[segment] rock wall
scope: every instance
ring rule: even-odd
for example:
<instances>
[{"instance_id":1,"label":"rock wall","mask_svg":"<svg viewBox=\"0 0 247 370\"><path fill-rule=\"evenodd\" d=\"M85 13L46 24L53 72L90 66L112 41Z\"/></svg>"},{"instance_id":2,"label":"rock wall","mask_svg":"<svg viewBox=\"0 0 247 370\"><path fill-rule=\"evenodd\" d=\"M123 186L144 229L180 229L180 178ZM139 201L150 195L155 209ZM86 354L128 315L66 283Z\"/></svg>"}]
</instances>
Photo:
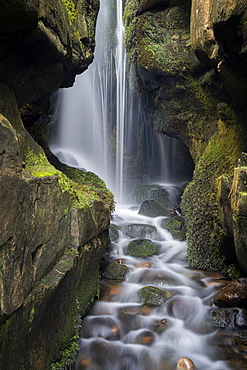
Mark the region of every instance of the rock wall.
<instances>
[{"instance_id":1,"label":"rock wall","mask_svg":"<svg viewBox=\"0 0 247 370\"><path fill-rule=\"evenodd\" d=\"M184 192L182 208L187 228L188 254L187 258L190 266L218 271L230 276L238 276L247 272L246 258L247 248L244 235L245 225L247 221L242 205L245 201L243 193L235 183L237 168L237 164L242 152L246 150L246 110L247 106L246 83L247 72L246 65L246 26L247 6L244 0L233 0L226 2L218 0L168 0L164 1L154 0L127 0L125 7L126 45L130 59L135 66L140 88L143 98L143 107L148 113L150 123L157 131L183 140L189 149L195 164L193 179Z\"/></svg>"},{"instance_id":2,"label":"rock wall","mask_svg":"<svg viewBox=\"0 0 247 370\"><path fill-rule=\"evenodd\" d=\"M113 205L113 196L106 188L104 183L96 175L69 168L60 164L55 159L56 168L49 162L43 150L24 127L21 112L29 110L34 116L34 120L46 110L49 103L49 94L61 87L72 86L76 74L82 73L93 59L94 42L94 28L99 5L98 1L56 0L50 1L10 0L1 2L0 9L0 226L1 233L0 240L0 369L52 369L60 368L72 361L78 347L78 337L81 317L88 308L97 293L99 276L97 270L108 239L107 231Z\"/></svg>"}]
</instances>

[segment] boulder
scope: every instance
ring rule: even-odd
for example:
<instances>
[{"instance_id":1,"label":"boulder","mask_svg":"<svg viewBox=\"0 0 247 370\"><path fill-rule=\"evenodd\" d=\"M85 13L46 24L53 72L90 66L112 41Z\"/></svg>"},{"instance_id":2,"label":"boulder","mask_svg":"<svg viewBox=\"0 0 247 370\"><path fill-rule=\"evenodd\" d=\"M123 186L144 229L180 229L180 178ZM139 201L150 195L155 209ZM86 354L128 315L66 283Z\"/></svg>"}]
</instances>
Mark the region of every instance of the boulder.
<instances>
[{"instance_id":1,"label":"boulder","mask_svg":"<svg viewBox=\"0 0 247 370\"><path fill-rule=\"evenodd\" d=\"M152 286L148 286L141 288L139 291L140 296L143 298L144 302L145 305L152 306L159 306L163 304L166 300L172 296L173 295L169 292L165 290L162 290L156 287Z\"/></svg>"},{"instance_id":2,"label":"boulder","mask_svg":"<svg viewBox=\"0 0 247 370\"><path fill-rule=\"evenodd\" d=\"M168 207L169 201L169 194L167 190L163 187L156 185L139 185L141 186L137 186L134 190L135 197L135 201L139 204L148 199L153 200L154 200L164 206Z\"/></svg>"},{"instance_id":3,"label":"boulder","mask_svg":"<svg viewBox=\"0 0 247 370\"><path fill-rule=\"evenodd\" d=\"M217 309L212 312L211 321L214 326L219 327L234 327L243 329L247 330L247 311L244 309L229 307L231 308L221 308Z\"/></svg>"},{"instance_id":4,"label":"boulder","mask_svg":"<svg viewBox=\"0 0 247 370\"><path fill-rule=\"evenodd\" d=\"M161 205L157 202L153 200L145 200L141 205L140 209L138 213L145 216L151 217L166 216L170 216L170 211L168 211L165 207Z\"/></svg>"},{"instance_id":5,"label":"boulder","mask_svg":"<svg viewBox=\"0 0 247 370\"><path fill-rule=\"evenodd\" d=\"M157 235L157 231L155 227L151 225L145 224L129 224L131 225L127 225L123 228L123 232L127 237L132 238L142 238L146 237L149 238L153 238Z\"/></svg>"},{"instance_id":6,"label":"boulder","mask_svg":"<svg viewBox=\"0 0 247 370\"><path fill-rule=\"evenodd\" d=\"M125 280L127 273L130 271L128 267L125 265L120 264L116 262L113 262L109 263L104 271L103 270L102 277L105 279L113 280L117 280L121 281Z\"/></svg>"},{"instance_id":7,"label":"boulder","mask_svg":"<svg viewBox=\"0 0 247 370\"><path fill-rule=\"evenodd\" d=\"M181 216L173 216L175 217L163 219L160 226L167 230L171 233L174 239L179 240L181 241L186 240L186 230L184 218Z\"/></svg>"},{"instance_id":8,"label":"boulder","mask_svg":"<svg viewBox=\"0 0 247 370\"><path fill-rule=\"evenodd\" d=\"M235 248L236 254L239 264L243 270L247 273L247 187L246 183L247 173L247 166L241 159L239 162L239 166L234 168L234 175L230 194L232 215L233 223L233 231ZM245 156L242 154L242 158Z\"/></svg>"},{"instance_id":9,"label":"boulder","mask_svg":"<svg viewBox=\"0 0 247 370\"><path fill-rule=\"evenodd\" d=\"M126 253L132 256L139 257L151 256L157 254L158 254L159 249L157 245L152 242L151 240L145 239L137 239L130 242L127 248L127 252Z\"/></svg>"},{"instance_id":10,"label":"boulder","mask_svg":"<svg viewBox=\"0 0 247 370\"><path fill-rule=\"evenodd\" d=\"M240 278L232 281L224 287L215 295L213 300L214 304L220 307L243 307L247 308L247 278Z\"/></svg>"}]
</instances>

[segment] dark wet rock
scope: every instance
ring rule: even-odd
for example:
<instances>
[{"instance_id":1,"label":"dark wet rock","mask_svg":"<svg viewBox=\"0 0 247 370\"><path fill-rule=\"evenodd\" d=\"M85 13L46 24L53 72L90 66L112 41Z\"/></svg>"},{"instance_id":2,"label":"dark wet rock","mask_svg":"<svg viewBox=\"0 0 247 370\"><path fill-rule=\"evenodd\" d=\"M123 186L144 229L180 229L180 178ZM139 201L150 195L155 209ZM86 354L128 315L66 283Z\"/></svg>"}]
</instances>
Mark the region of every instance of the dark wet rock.
<instances>
[{"instance_id":1,"label":"dark wet rock","mask_svg":"<svg viewBox=\"0 0 247 370\"><path fill-rule=\"evenodd\" d=\"M232 281L224 287L215 295L214 300L213 300L216 305L220 307L247 307L247 278L240 278Z\"/></svg>"},{"instance_id":2,"label":"dark wet rock","mask_svg":"<svg viewBox=\"0 0 247 370\"><path fill-rule=\"evenodd\" d=\"M169 201L169 195L168 191L164 188L157 185L140 185L134 189L135 199L138 204L139 204L148 199L153 200L154 200L164 206L168 207Z\"/></svg>"},{"instance_id":3,"label":"dark wet rock","mask_svg":"<svg viewBox=\"0 0 247 370\"><path fill-rule=\"evenodd\" d=\"M100 299L102 301L107 301L112 302L119 301L122 293L123 287L119 282L113 282L110 284L108 284L104 281L101 282Z\"/></svg>"},{"instance_id":4,"label":"dark wet rock","mask_svg":"<svg viewBox=\"0 0 247 370\"><path fill-rule=\"evenodd\" d=\"M232 308L221 308L217 309L212 312L211 321L214 326L219 327L235 327L245 329L247 329L247 311L244 309L230 307Z\"/></svg>"},{"instance_id":5,"label":"dark wet rock","mask_svg":"<svg viewBox=\"0 0 247 370\"><path fill-rule=\"evenodd\" d=\"M161 320L155 320L153 323L153 329L156 333L160 334L170 327L170 325L167 319L163 319Z\"/></svg>"},{"instance_id":6,"label":"dark wet rock","mask_svg":"<svg viewBox=\"0 0 247 370\"><path fill-rule=\"evenodd\" d=\"M112 242L116 242L118 240L119 236L118 228L115 224L111 224L109 228L109 236Z\"/></svg>"},{"instance_id":7,"label":"dark wet rock","mask_svg":"<svg viewBox=\"0 0 247 370\"><path fill-rule=\"evenodd\" d=\"M123 280L125 279L128 272L129 272L129 268L127 266L114 262L112 262L108 264L106 268L103 272L102 277L103 275L103 278L111 280Z\"/></svg>"},{"instance_id":8,"label":"dark wet rock","mask_svg":"<svg viewBox=\"0 0 247 370\"><path fill-rule=\"evenodd\" d=\"M140 296L143 298L146 305L155 306L159 306L163 303L169 298L171 297L171 293L165 290L162 290L156 287L152 286L148 286L141 288L139 291Z\"/></svg>"},{"instance_id":9,"label":"dark wet rock","mask_svg":"<svg viewBox=\"0 0 247 370\"><path fill-rule=\"evenodd\" d=\"M157 245L151 242L151 240L145 239L138 239L130 242L127 249L127 254L138 257L152 256L153 255L158 254L158 250L159 250Z\"/></svg>"},{"instance_id":10,"label":"dark wet rock","mask_svg":"<svg viewBox=\"0 0 247 370\"><path fill-rule=\"evenodd\" d=\"M142 224L130 224L125 227L123 231L125 235L131 238L141 238L148 237L153 238L157 235L157 231L155 227L150 225Z\"/></svg>"},{"instance_id":11,"label":"dark wet rock","mask_svg":"<svg viewBox=\"0 0 247 370\"><path fill-rule=\"evenodd\" d=\"M155 340L155 336L153 332L149 330L142 330L137 336L135 343L137 344L148 345L146 346L152 345Z\"/></svg>"},{"instance_id":12,"label":"dark wet rock","mask_svg":"<svg viewBox=\"0 0 247 370\"><path fill-rule=\"evenodd\" d=\"M161 228L162 227L170 232L174 238L181 241L186 240L186 231L185 222L183 217L178 215L171 218L167 218L162 220L161 224Z\"/></svg>"},{"instance_id":13,"label":"dark wet rock","mask_svg":"<svg viewBox=\"0 0 247 370\"><path fill-rule=\"evenodd\" d=\"M100 316L92 317L88 316L83 320L83 324L81 332L82 339L83 338L100 337L109 340L119 340L120 338L120 329L116 322L112 317L108 316Z\"/></svg>"},{"instance_id":14,"label":"dark wet rock","mask_svg":"<svg viewBox=\"0 0 247 370\"><path fill-rule=\"evenodd\" d=\"M122 324L123 328L125 332L128 332L132 330L136 330L140 328L141 326L141 318L142 314L140 310L140 307L130 307L126 308L123 308L119 310L118 317Z\"/></svg>"},{"instance_id":15,"label":"dark wet rock","mask_svg":"<svg viewBox=\"0 0 247 370\"><path fill-rule=\"evenodd\" d=\"M152 217L165 216L169 217L170 215L170 211L164 206L153 200L145 200L141 205L140 209L138 213L142 215Z\"/></svg>"}]
</instances>

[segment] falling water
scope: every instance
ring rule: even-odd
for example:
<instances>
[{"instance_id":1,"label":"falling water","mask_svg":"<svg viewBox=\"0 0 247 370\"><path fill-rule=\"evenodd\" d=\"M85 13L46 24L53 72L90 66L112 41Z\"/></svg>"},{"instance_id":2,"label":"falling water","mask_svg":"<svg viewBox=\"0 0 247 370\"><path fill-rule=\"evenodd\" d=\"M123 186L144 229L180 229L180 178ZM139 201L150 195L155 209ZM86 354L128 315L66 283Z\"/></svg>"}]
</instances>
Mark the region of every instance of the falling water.
<instances>
[{"instance_id":1,"label":"falling water","mask_svg":"<svg viewBox=\"0 0 247 370\"><path fill-rule=\"evenodd\" d=\"M144 182L170 181L176 176L171 154L180 143L174 139L154 132L148 123L140 101L135 73L133 66L129 63L124 46L123 8L122 0L101 0L101 6L97 24L95 59L86 72L77 77L74 87L62 90L62 106L58 125L51 125L50 147L53 152L62 162L94 172L106 181L107 186L113 191L118 202L123 204L130 195L129 189Z\"/></svg>"},{"instance_id":2,"label":"falling water","mask_svg":"<svg viewBox=\"0 0 247 370\"><path fill-rule=\"evenodd\" d=\"M189 270L185 260L187 242L175 240L169 232L162 227L163 217L151 218L139 215L135 207L131 209L119 208L114 216L113 224L118 236L112 241L110 252L105 256L107 264L112 262L126 265L130 269L124 282L102 279L101 299L94 304L88 316L83 319L80 350L75 367L78 370L174 370L179 359L185 356L193 361L197 370L225 370L230 369L217 349L217 333L210 323L209 319L213 294L225 283L218 275L214 280L206 272ZM133 198L130 191L137 185L154 182L165 183L170 182L175 178L173 158L176 154L177 141L162 135L156 135L148 124L138 95L134 93L137 89L133 68L128 62L123 43L122 4L123 0L102 0L96 35L97 44L94 61L87 71L77 78L74 87L62 92L62 108L59 112L59 124L51 126L51 138L50 147L62 162L97 173L114 193L119 205ZM154 256L142 257L129 256L128 249L129 242L139 238L148 239L157 246L158 252ZM166 297L158 306L148 305L140 294L141 289L148 286L157 287ZM176 206L176 187L164 185L172 200L169 206Z\"/></svg>"}]
</instances>

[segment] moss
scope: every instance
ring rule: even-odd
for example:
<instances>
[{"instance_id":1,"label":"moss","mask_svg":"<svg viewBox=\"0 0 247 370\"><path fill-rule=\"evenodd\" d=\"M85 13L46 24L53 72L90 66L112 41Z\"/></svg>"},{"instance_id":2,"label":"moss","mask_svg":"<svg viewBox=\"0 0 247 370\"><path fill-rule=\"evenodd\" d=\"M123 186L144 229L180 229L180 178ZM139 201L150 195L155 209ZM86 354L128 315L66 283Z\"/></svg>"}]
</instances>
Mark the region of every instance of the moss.
<instances>
[{"instance_id":1,"label":"moss","mask_svg":"<svg viewBox=\"0 0 247 370\"><path fill-rule=\"evenodd\" d=\"M162 290L156 287L152 286L148 286L141 288L139 291L140 296L144 299L145 304L151 306L159 306L164 303L167 299L171 297L171 293L165 290Z\"/></svg>"},{"instance_id":2,"label":"moss","mask_svg":"<svg viewBox=\"0 0 247 370\"><path fill-rule=\"evenodd\" d=\"M133 241L129 243L127 250L127 254L138 257L152 256L153 255L158 254L158 250L159 250L157 246L149 240L143 239L139 239L137 240L133 240Z\"/></svg>"},{"instance_id":3,"label":"moss","mask_svg":"<svg viewBox=\"0 0 247 370\"><path fill-rule=\"evenodd\" d=\"M68 192L72 198L72 206L78 208L89 208L93 201L104 201L105 206L113 210L114 206L113 195L106 187L105 183L96 175L90 172L83 172L78 169L65 166L65 174L54 168L48 161L46 157L43 153L35 154L32 150L27 150L25 157L25 172L31 174L31 176L38 177L52 176L56 175L58 178L58 186L62 192Z\"/></svg>"},{"instance_id":4,"label":"moss","mask_svg":"<svg viewBox=\"0 0 247 370\"><path fill-rule=\"evenodd\" d=\"M62 0L64 6L68 14L69 18L70 25L77 21L78 17L78 10L75 5L73 1L69 0Z\"/></svg>"},{"instance_id":5,"label":"moss","mask_svg":"<svg viewBox=\"0 0 247 370\"><path fill-rule=\"evenodd\" d=\"M217 188L217 178L224 173L229 177L233 175L233 169L243 149L243 136L240 128L236 122L237 118L232 126L226 125L221 119L219 122L218 132L212 137L208 144L206 149L195 168L193 180L187 187L184 192L182 205L185 218L187 230L188 252L187 257L189 264L194 267L210 270L215 270L227 275L236 275L236 271L232 267L234 260L232 242L227 233L224 223L224 217L220 203Z\"/></svg>"}]
</instances>

